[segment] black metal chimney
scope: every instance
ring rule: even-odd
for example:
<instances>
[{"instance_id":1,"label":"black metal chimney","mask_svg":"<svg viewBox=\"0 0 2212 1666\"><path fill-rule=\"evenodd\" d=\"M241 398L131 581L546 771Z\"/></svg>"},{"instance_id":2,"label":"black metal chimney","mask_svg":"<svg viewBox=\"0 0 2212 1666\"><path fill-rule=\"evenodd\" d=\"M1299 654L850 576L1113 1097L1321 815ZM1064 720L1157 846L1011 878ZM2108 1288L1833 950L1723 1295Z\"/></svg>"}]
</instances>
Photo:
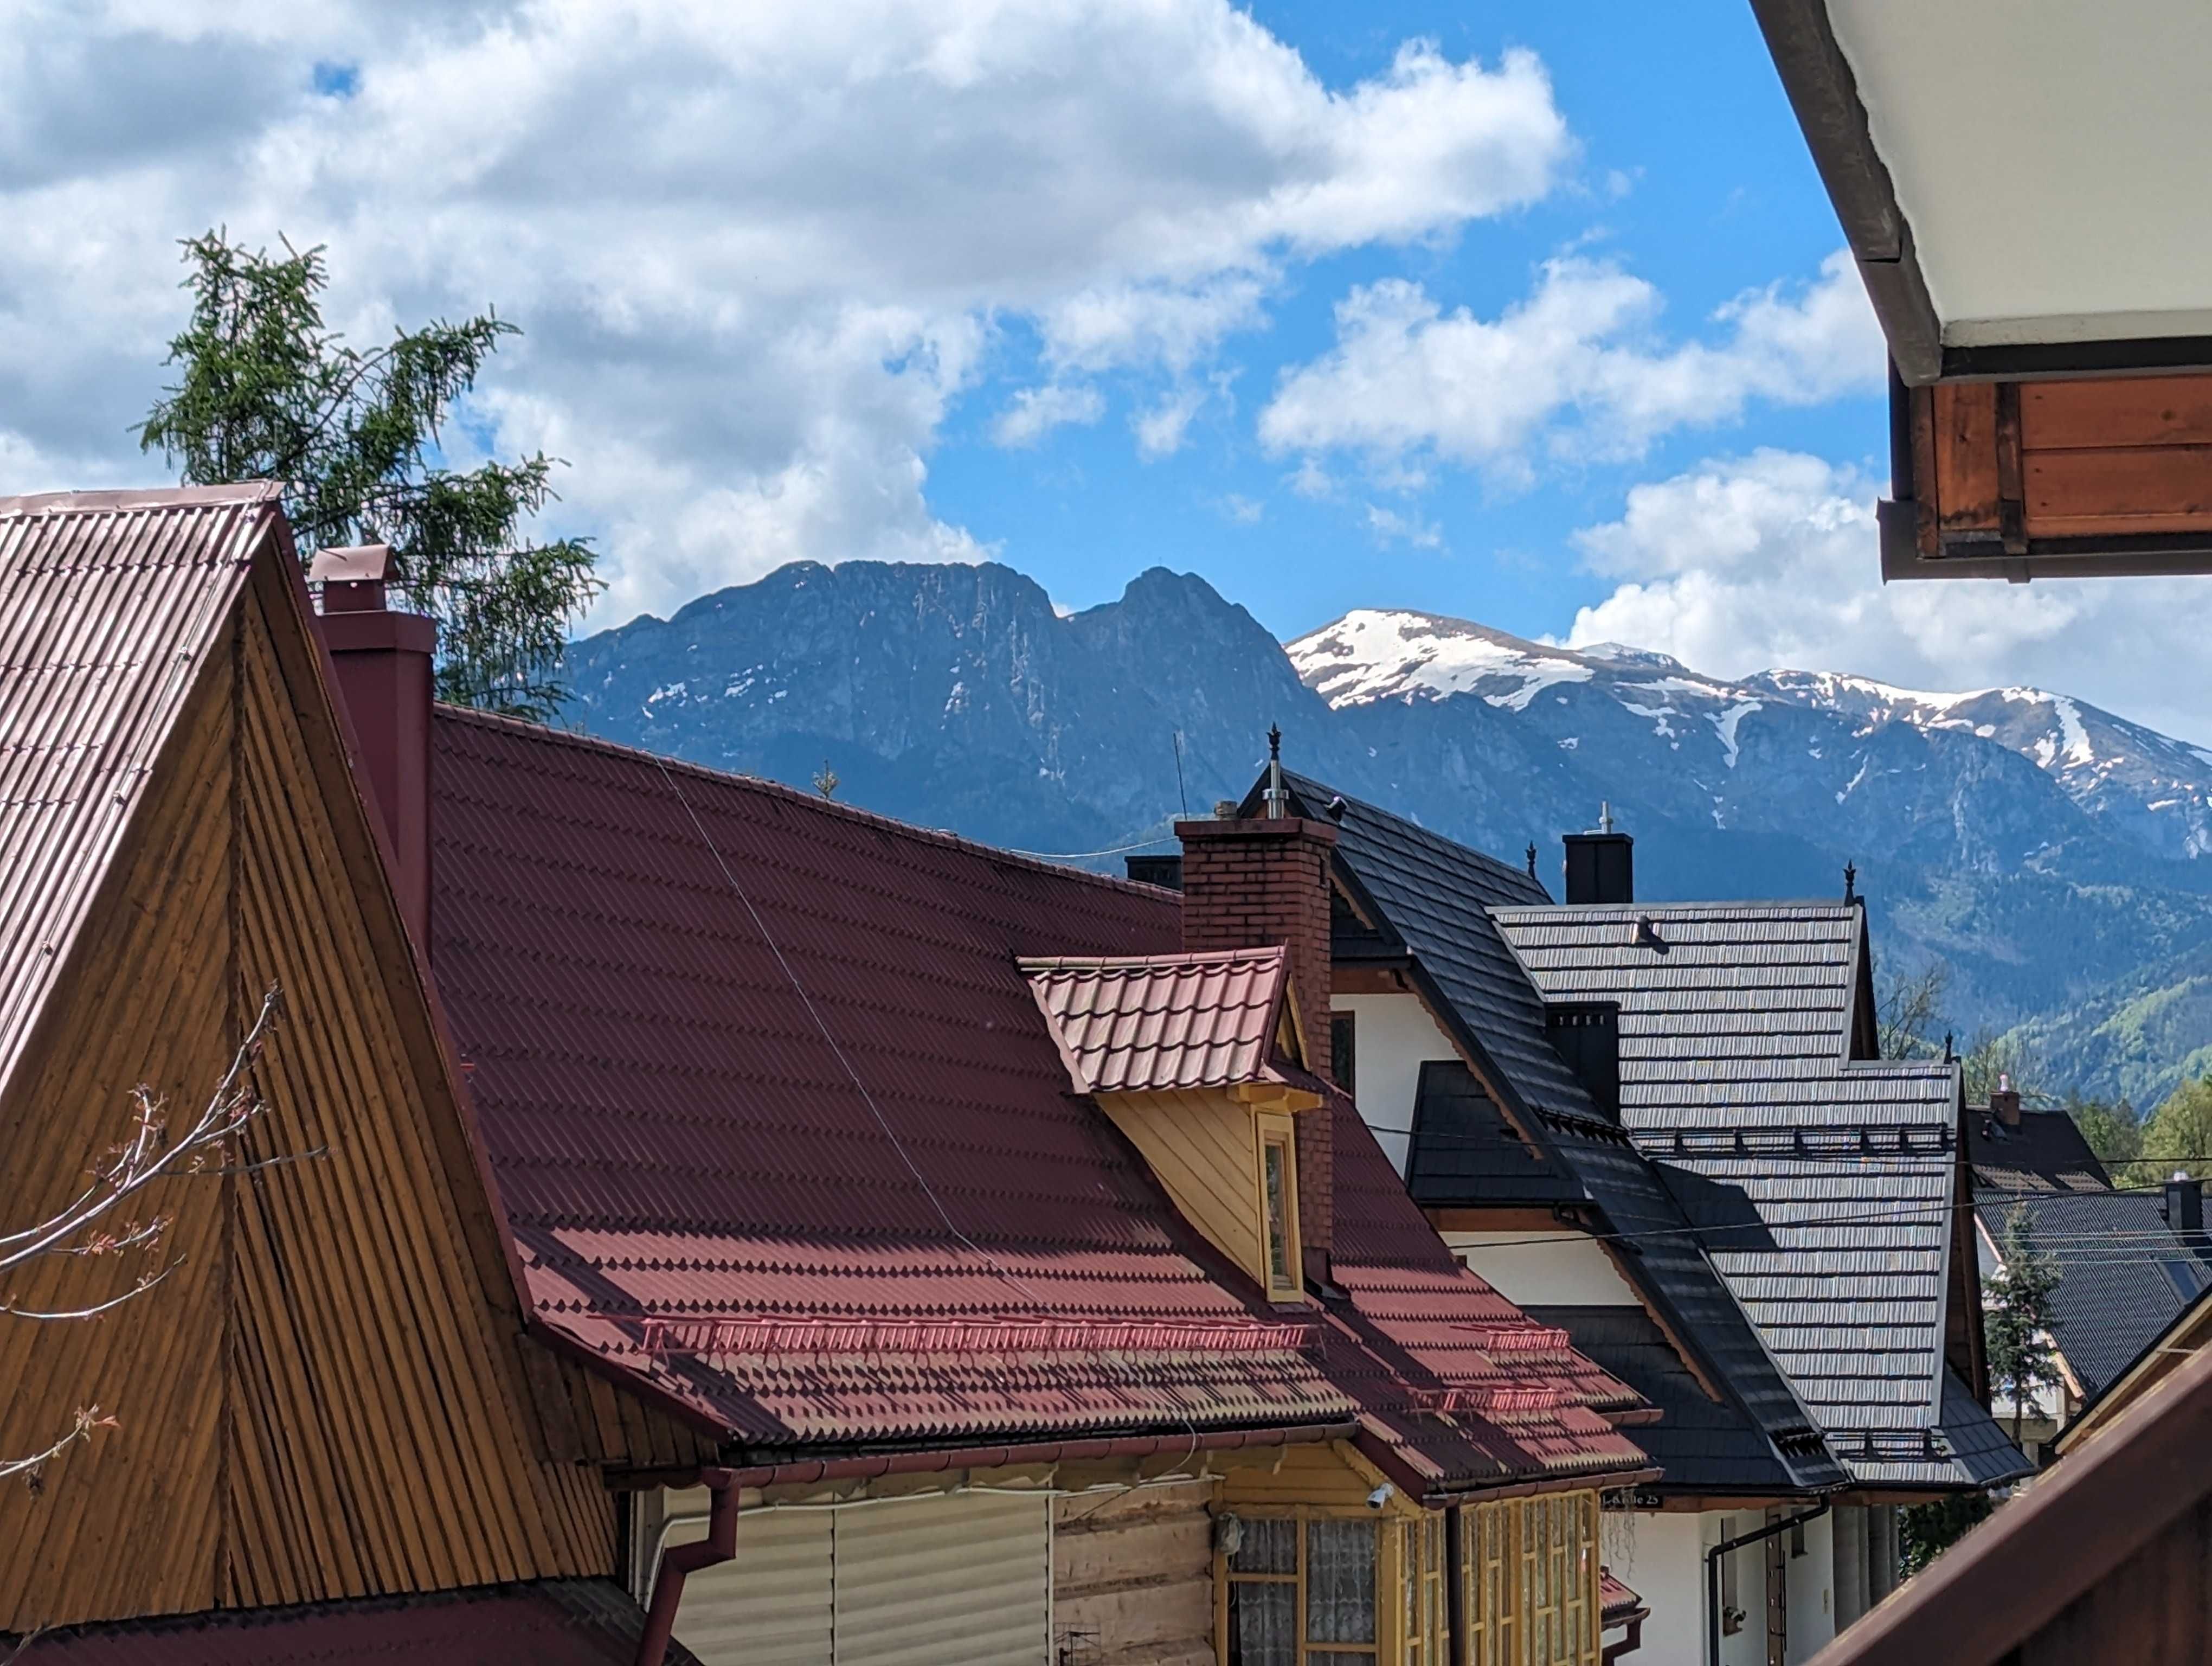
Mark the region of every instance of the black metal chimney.
<instances>
[{"instance_id":1,"label":"black metal chimney","mask_svg":"<svg viewBox=\"0 0 2212 1666\"><path fill-rule=\"evenodd\" d=\"M1632 836L1614 830L1608 804L1602 804L1598 830L1565 835L1565 901L1569 905L1628 904L1633 902Z\"/></svg>"},{"instance_id":2,"label":"black metal chimney","mask_svg":"<svg viewBox=\"0 0 2212 1666\"><path fill-rule=\"evenodd\" d=\"M1545 1009L1547 1037L1556 1052L1583 1085L1599 1114L1611 1122L1620 1121L1620 1082L1619 1043L1619 1002L1608 1001L1549 1003Z\"/></svg>"},{"instance_id":3,"label":"black metal chimney","mask_svg":"<svg viewBox=\"0 0 2212 1666\"><path fill-rule=\"evenodd\" d=\"M2192 1250L2203 1253L2208 1247L2204 1234L2203 1181L2179 1172L2164 1187L2166 1219L2172 1231Z\"/></svg>"}]
</instances>

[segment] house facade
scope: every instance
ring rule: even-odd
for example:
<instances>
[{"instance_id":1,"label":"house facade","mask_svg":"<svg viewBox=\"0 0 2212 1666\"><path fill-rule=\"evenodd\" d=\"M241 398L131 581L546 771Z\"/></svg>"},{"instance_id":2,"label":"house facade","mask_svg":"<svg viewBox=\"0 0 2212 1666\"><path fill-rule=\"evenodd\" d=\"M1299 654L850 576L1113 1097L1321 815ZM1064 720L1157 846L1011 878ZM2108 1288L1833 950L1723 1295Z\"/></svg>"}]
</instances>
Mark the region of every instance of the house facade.
<instances>
[{"instance_id":1,"label":"house facade","mask_svg":"<svg viewBox=\"0 0 2212 1666\"><path fill-rule=\"evenodd\" d=\"M1802 1661L1886 1594L1896 1579L1895 1509L1904 1504L1992 1486L2026 1468L1978 1403L1980 1329L1956 1067L1876 1061L1863 911L1852 903L1650 907L1626 897L1554 905L1532 870L1497 861L1294 774L1285 778L1291 809L1334 825L1332 1006L1340 1076L1410 1191L1465 1264L1666 1410L1640 1438L1664 1474L1637 1495L1633 1554L1614 1560L1652 1609L1643 1639L1650 1659L1753 1663ZM1625 837L1582 835L1569 857L1590 883L1632 884Z\"/></svg>"},{"instance_id":2,"label":"house facade","mask_svg":"<svg viewBox=\"0 0 2212 1666\"><path fill-rule=\"evenodd\" d=\"M0 502L1 1104L9 1198L59 1219L148 1085L163 1129L204 1103L240 1120L198 1169L155 1175L165 1258L52 1256L21 1279L0 1328L0 1455L39 1452L82 1406L83 1425L0 1510L0 1628L57 1660L541 1659L547 1661L1595 1661L1637 1596L1603 1571L1600 1496L1654 1477L1635 1435L1656 1408L1450 1256L1329 1074L1325 825L1208 824L1187 897L1048 866L772 787L430 702L428 631L385 608L376 551L325 559L318 617L270 488ZM20 1319L120 1301L126 1322Z\"/></svg>"}]
</instances>

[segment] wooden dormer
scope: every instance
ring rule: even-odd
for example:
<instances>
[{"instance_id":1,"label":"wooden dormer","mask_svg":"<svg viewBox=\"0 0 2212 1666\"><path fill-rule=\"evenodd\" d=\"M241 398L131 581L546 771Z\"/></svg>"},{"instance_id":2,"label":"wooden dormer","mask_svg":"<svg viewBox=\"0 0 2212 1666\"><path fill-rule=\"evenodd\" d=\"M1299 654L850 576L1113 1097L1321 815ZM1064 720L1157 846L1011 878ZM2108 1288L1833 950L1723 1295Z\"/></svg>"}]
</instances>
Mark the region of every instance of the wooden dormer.
<instances>
[{"instance_id":1,"label":"wooden dormer","mask_svg":"<svg viewBox=\"0 0 2212 1666\"><path fill-rule=\"evenodd\" d=\"M1305 1055L1285 949L1266 949L1122 958L1025 960L1021 964L1069 1072L1073 1091L1091 1097L1138 1150L1183 1217L1279 1304L1304 1303L1295 1118L1323 1108L1326 1090L1303 1066Z\"/></svg>"}]
</instances>

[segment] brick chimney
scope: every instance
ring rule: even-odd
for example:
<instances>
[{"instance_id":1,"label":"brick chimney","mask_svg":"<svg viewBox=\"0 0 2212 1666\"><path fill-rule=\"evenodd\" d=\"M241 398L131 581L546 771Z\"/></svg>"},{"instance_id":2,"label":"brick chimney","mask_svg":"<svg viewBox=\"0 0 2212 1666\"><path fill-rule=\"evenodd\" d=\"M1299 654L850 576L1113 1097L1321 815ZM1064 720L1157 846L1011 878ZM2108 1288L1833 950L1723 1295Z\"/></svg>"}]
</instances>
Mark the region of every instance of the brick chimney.
<instances>
[{"instance_id":1,"label":"brick chimney","mask_svg":"<svg viewBox=\"0 0 2212 1666\"><path fill-rule=\"evenodd\" d=\"M2011 1086L2008 1075L2000 1074L1998 1084L1990 1093L1990 1110L1996 1120L2007 1128L2016 1129L2021 1127L2021 1094Z\"/></svg>"},{"instance_id":2,"label":"brick chimney","mask_svg":"<svg viewBox=\"0 0 2212 1666\"><path fill-rule=\"evenodd\" d=\"M379 544L324 550L313 557L308 577L323 586L319 627L335 667L337 686L358 745L366 795L382 820L394 860L393 882L404 918L426 958L429 948L430 873L429 795L435 625L430 618L388 610L385 583L390 563L389 547Z\"/></svg>"},{"instance_id":3,"label":"brick chimney","mask_svg":"<svg viewBox=\"0 0 2212 1666\"><path fill-rule=\"evenodd\" d=\"M1324 1080L1330 1079L1330 902L1328 859L1337 837L1333 826L1288 815L1284 796L1271 794L1266 804L1272 814L1255 818L1227 817L1178 822L1175 830L1182 844L1182 936L1185 949L1198 952L1286 945L1306 1067ZM1295 1117L1300 1231L1310 1279L1325 1280L1333 1244L1333 1144L1330 1115L1322 1110Z\"/></svg>"}]
</instances>

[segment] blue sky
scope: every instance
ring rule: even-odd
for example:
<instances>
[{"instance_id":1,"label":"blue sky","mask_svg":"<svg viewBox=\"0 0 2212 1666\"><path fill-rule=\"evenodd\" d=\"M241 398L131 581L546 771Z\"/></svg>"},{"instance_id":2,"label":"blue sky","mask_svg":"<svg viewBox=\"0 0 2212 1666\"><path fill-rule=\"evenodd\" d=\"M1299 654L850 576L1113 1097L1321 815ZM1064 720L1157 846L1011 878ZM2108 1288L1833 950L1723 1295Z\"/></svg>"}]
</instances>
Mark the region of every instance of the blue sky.
<instances>
[{"instance_id":1,"label":"blue sky","mask_svg":"<svg viewBox=\"0 0 2212 1666\"><path fill-rule=\"evenodd\" d=\"M1701 0L1680 7L1640 4L1260 4L1251 9L1330 84L1346 87L1383 72L1405 39L1433 37L1449 57L1494 59L1509 46L1533 48L1548 66L1557 102L1581 146L1570 185L1534 205L1420 246L1356 249L1303 267L1267 305L1268 324L1231 340L1235 410L1210 409L1176 457L1146 462L1131 443L1126 419L1138 400L1128 382L1109 392L1107 416L1094 426L1060 428L1034 450L1008 453L988 442L991 413L1030 369L1018 342L946 431L931 470L932 502L1073 606L1110 599L1134 571L1154 562L1199 570L1283 636L1299 635L1357 606L1399 606L1458 614L1522 635L1565 634L1577 606L1601 599L1611 583L1583 569L1571 540L1576 528L1616 518L1631 484L1692 467L1704 456L1769 445L1871 466L1885 442L1886 401L1876 387L1808 407L1757 405L1735 422L1665 435L1639 459L1556 468L1528 487L1497 486L1463 469L1442 469L1426 492L1380 501L1433 526L1442 543L1433 550L1379 538L1363 523L1364 496L1316 505L1287 487L1285 463L1255 443L1251 418L1284 367L1306 361L1328 345L1331 307L1348 287L1389 275L1415 276L1437 297L1492 317L1524 294L1540 262L1569 246L1607 255L1660 288L1667 334L1708 335L1711 311L1747 289L1810 280L1842 240L1747 4ZM1261 508L1260 520L1240 523L1227 508L1233 499Z\"/></svg>"},{"instance_id":2,"label":"blue sky","mask_svg":"<svg viewBox=\"0 0 2212 1666\"><path fill-rule=\"evenodd\" d=\"M549 528L596 538L609 590L582 629L598 629L804 561L1000 559L1036 577L1063 606L1099 603L1153 563L1197 571L1285 637L1363 605L1421 609L1571 642L1623 640L1724 676L1778 666L1856 672L1921 690L2039 684L2212 745L2212 693L2173 674L2212 633L2212 587L2180 581L1881 587L1873 525L1886 433L1880 336L1744 0L1650 4L1261 3L1213 0L237 0L154 10L112 3L0 10L0 492L157 483L161 471L131 442L183 313L176 240L220 225L243 240L327 246L331 319L357 339L492 306L519 325L448 437L459 458L545 451L566 462Z\"/></svg>"}]
</instances>

